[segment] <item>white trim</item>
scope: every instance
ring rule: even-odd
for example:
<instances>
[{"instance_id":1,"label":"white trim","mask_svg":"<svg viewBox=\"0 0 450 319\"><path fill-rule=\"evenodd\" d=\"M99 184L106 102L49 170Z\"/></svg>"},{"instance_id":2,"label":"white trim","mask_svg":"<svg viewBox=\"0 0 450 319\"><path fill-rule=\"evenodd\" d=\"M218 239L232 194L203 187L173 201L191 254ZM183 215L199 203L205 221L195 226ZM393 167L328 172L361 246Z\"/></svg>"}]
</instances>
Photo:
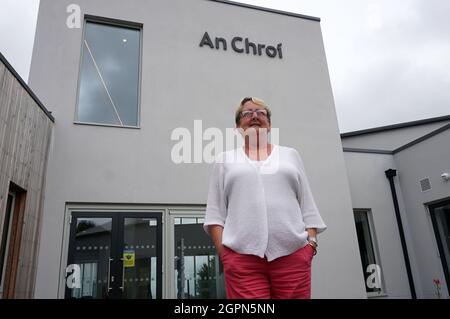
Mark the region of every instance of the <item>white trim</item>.
<instances>
[{"instance_id":1,"label":"white trim","mask_svg":"<svg viewBox=\"0 0 450 319\"><path fill-rule=\"evenodd\" d=\"M74 124L81 125L99 126L110 127L127 128L136 129L140 129L140 127L138 126L130 126L126 125L120 126L122 125L109 124L97 123L91 122L87 122L73 121Z\"/></svg>"},{"instance_id":2,"label":"white trim","mask_svg":"<svg viewBox=\"0 0 450 319\"><path fill-rule=\"evenodd\" d=\"M206 207L200 207L196 208L192 207L193 208L169 208L168 210L166 227L167 231L166 241L168 249L167 252L167 269L165 281L166 289L167 293L165 298L172 299L176 299L175 278L175 262L174 240L175 236L174 227L174 218L204 218Z\"/></svg>"},{"instance_id":3,"label":"white trim","mask_svg":"<svg viewBox=\"0 0 450 319\"><path fill-rule=\"evenodd\" d=\"M74 112L74 119L73 123L77 124L81 124L116 127L135 128L140 128L141 114L142 71L143 65L143 31L144 27L143 24L118 20L104 17L92 16L84 13L83 18L83 27L80 40L81 44L78 65L77 83L76 88L77 88ZM121 125L104 123L84 122L78 120L79 98L80 94L81 76L84 54L84 44L86 33L86 26L88 22L123 28L134 29L139 31L139 55L138 60L139 64L138 73L138 85L137 108L137 121L136 125Z\"/></svg>"}]
</instances>

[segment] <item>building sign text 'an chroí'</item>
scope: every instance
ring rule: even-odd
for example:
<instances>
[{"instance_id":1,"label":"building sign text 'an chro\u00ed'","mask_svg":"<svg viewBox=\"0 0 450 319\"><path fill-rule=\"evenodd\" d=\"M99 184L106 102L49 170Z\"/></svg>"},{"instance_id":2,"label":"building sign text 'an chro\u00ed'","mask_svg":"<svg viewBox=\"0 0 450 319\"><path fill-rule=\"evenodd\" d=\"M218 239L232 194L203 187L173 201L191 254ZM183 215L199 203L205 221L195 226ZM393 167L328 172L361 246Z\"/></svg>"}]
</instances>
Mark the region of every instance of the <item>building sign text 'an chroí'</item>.
<instances>
[{"instance_id":1,"label":"building sign text 'an chro\u00ed'","mask_svg":"<svg viewBox=\"0 0 450 319\"><path fill-rule=\"evenodd\" d=\"M256 55L260 56L264 54L271 58L277 58L282 59L282 43L277 44L277 47L274 46L256 43L249 41L249 39L236 36L237 37L233 37L230 43L232 50L238 53L243 53ZM207 31L203 36L199 45L200 47L207 46L211 48L217 50L222 49L226 51L228 47L228 41L224 38L219 37L215 37L213 42Z\"/></svg>"}]
</instances>

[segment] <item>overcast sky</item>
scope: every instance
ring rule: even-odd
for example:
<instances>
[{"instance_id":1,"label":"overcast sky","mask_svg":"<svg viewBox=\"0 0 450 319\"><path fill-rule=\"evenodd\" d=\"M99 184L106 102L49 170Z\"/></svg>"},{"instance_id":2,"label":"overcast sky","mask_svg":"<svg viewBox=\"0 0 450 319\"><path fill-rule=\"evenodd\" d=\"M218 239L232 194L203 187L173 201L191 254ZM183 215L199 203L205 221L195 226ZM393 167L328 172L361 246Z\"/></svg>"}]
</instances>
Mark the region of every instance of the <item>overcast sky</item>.
<instances>
[{"instance_id":1,"label":"overcast sky","mask_svg":"<svg viewBox=\"0 0 450 319\"><path fill-rule=\"evenodd\" d=\"M255 5L320 17L322 30L337 113L341 132L349 131L439 116L450 115L450 0L259 0L248 0L243 2ZM28 78L39 0L0 0L0 51L27 82Z\"/></svg>"}]
</instances>

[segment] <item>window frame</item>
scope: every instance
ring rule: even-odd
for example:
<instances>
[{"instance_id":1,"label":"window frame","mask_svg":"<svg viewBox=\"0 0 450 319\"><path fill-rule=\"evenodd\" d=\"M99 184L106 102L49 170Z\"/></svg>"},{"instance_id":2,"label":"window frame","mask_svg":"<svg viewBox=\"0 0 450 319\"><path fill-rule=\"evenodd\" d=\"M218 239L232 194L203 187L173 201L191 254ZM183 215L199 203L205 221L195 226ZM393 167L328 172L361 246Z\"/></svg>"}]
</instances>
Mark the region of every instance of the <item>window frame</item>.
<instances>
[{"instance_id":1,"label":"window frame","mask_svg":"<svg viewBox=\"0 0 450 319\"><path fill-rule=\"evenodd\" d=\"M174 217L187 217L204 218L206 208L206 204L175 204L171 203L151 204L136 204L102 203L94 202L90 203L76 202L66 202L64 212L64 223L62 237L62 248L59 261L59 279L57 296L61 299L65 299L66 275L66 268L68 259L72 213L77 212L77 213L86 212L92 213L94 212L100 216L105 213L110 214L125 212L130 213L130 212L137 213L141 212L150 213L158 213L162 214L161 224L162 234L162 277L161 281L162 287L162 299L173 299L176 294L174 290L175 285L174 280L174 243L174 229L173 225Z\"/></svg>"},{"instance_id":2,"label":"window frame","mask_svg":"<svg viewBox=\"0 0 450 319\"><path fill-rule=\"evenodd\" d=\"M2 264L0 268L1 269L0 276L1 276L0 281L0 299L4 297L4 292L7 268L8 258L12 227L13 227L13 220L15 208L16 201L16 197L17 197L15 192L9 191L7 196L7 200L5 210L5 214L3 222L1 235L0 240L0 246L4 245L3 256L0 256L0 261ZM9 206L7 205L10 195L11 197L11 203L8 211L6 208Z\"/></svg>"},{"instance_id":3,"label":"window frame","mask_svg":"<svg viewBox=\"0 0 450 319\"><path fill-rule=\"evenodd\" d=\"M370 233L370 238L372 243L372 247L376 264L380 267L380 291L376 292L366 292L368 298L383 297L387 296L385 288L386 287L384 281L383 268L381 264L381 260L379 251L379 247L375 230L375 228L372 209L368 208L354 208L353 211L354 217L356 213L357 214L365 213L367 217L368 225ZM364 286L367 290L366 277L366 273L364 268L363 270ZM354 222L356 222L355 218L354 218ZM356 223L355 225L355 231L356 229ZM358 249L359 247L359 241L358 243Z\"/></svg>"},{"instance_id":4,"label":"window frame","mask_svg":"<svg viewBox=\"0 0 450 319\"><path fill-rule=\"evenodd\" d=\"M206 211L206 205L182 205L178 207L168 207L167 216L166 223L167 221L167 230L166 234L167 246L168 266L166 279L167 291L166 297L170 299L175 299L181 301L185 299L177 299L176 283L175 274L175 255L176 255L174 247L175 245L175 220L178 218L196 218L198 223L204 223L204 219Z\"/></svg>"},{"instance_id":5,"label":"window frame","mask_svg":"<svg viewBox=\"0 0 450 319\"><path fill-rule=\"evenodd\" d=\"M80 49L78 68L78 73L76 99L75 110L73 124L82 125L125 128L132 129L140 129L141 115L142 70L143 54L143 33L144 29L142 23L121 20L110 18L84 14L83 19L83 26L81 34ZM139 31L139 57L138 61L139 65L138 75L137 118L137 125L121 125L104 123L88 122L78 120L79 99L80 93L81 77L83 60L85 33L86 35L86 27L87 23L94 23L112 26L134 29Z\"/></svg>"},{"instance_id":6,"label":"window frame","mask_svg":"<svg viewBox=\"0 0 450 319\"><path fill-rule=\"evenodd\" d=\"M436 209L450 204L450 197L446 198L425 204L426 208L428 212L429 220L431 224L431 229L434 236L433 237L434 241L433 242L437 249L437 254L440 260L440 263L444 279L446 281L445 284L447 287L447 292L450 296L450 285L448 284L450 281L449 265L445 256L445 251L444 246L441 239L441 234L439 231L438 222L436 214ZM444 285L443 285L441 289L445 286Z\"/></svg>"}]
</instances>

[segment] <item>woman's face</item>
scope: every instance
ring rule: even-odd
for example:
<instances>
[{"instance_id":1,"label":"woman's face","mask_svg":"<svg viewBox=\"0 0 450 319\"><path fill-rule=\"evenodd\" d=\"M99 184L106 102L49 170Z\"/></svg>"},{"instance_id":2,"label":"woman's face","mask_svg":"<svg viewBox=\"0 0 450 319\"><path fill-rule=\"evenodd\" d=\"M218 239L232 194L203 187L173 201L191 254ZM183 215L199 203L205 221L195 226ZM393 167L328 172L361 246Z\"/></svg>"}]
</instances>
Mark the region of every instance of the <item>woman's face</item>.
<instances>
[{"instance_id":1,"label":"woman's face","mask_svg":"<svg viewBox=\"0 0 450 319\"><path fill-rule=\"evenodd\" d=\"M255 111L259 110L265 111L264 107L256 104L252 101L247 101L244 105L241 114L240 122L237 128L242 128L245 132L249 128L254 128L257 132L261 128L265 128L269 132L271 126L269 122L268 117L261 112L253 112L249 113L249 111ZM241 116L244 114L246 116Z\"/></svg>"}]
</instances>

